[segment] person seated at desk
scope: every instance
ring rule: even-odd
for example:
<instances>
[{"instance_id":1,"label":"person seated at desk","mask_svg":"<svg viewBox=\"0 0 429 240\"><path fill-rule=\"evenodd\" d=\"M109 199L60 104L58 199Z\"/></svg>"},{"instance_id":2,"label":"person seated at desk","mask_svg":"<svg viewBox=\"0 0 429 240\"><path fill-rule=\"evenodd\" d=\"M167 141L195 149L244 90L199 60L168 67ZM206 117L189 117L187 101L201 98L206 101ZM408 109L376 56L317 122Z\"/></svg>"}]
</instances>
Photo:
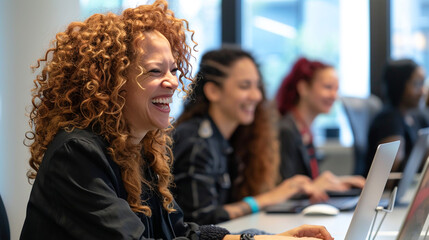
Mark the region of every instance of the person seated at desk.
<instances>
[{"instance_id":1,"label":"person seated at desk","mask_svg":"<svg viewBox=\"0 0 429 240\"><path fill-rule=\"evenodd\" d=\"M277 107L281 117L279 121L279 132L281 155L281 159L280 172L282 179L287 179L298 174L309 176L313 181L314 185L325 191L345 191L352 187L363 188L365 181L364 177L359 176L343 176L339 177L328 171L319 174L318 161L316 157L316 150L313 144L313 136L311 130L311 125L316 117L320 114L329 112L337 97L338 85L338 81L336 72L334 68L324 63L317 61L312 61L305 58L301 58L296 61L291 70L286 76L277 92L276 99Z\"/></svg>"},{"instance_id":2,"label":"person seated at desk","mask_svg":"<svg viewBox=\"0 0 429 240\"><path fill-rule=\"evenodd\" d=\"M410 59L402 59L400 60L392 60L387 63L384 69L383 78L383 85L385 92L387 102L383 107L380 113L377 114L371 123L368 136L368 150L365 175L367 174L371 165L377 146L381 143L399 140L401 141L399 150L392 168L392 172L402 171L414 144L417 138L417 133L420 128L425 127L422 123L416 116L414 111L418 106L423 94L423 85L425 77L423 68Z\"/></svg>"},{"instance_id":3,"label":"person seated at desk","mask_svg":"<svg viewBox=\"0 0 429 240\"><path fill-rule=\"evenodd\" d=\"M312 196L316 201L326 199L324 193L312 187L310 177L298 175L283 181L275 188L278 178L278 141L272 124L271 113L273 109L269 107L264 95L262 78L254 59L249 53L242 50L229 47L205 53L202 58L199 71L193 84L191 96L186 100L184 111L175 123L173 151L175 159L173 171L175 178L176 187L174 191L177 200L184 211L186 220L195 221L202 224L217 223L236 218L259 210L267 206L282 202L297 193L304 193Z\"/></svg>"},{"instance_id":4,"label":"person seated at desk","mask_svg":"<svg viewBox=\"0 0 429 240\"><path fill-rule=\"evenodd\" d=\"M233 235L223 228L211 225L203 226L183 221L183 213L170 192L172 177L171 169L172 157L170 144L171 139L167 132L170 122L169 112L173 94L185 77L189 79L189 61L192 49L187 43L188 24L186 20L175 18L166 1L158 0L151 5L126 9L120 16L112 13L93 15L83 22L72 22L64 32L57 33L54 47L48 50L43 58L38 60L35 69L42 67L41 72L34 81L30 119L31 130L25 135L31 154L29 163L32 168L28 173L29 180L34 180L20 240L130 239L134 240L153 239L234 240L254 238L244 235ZM304 225L277 235L257 236L253 239L293 239L303 236L313 239L333 239L324 227Z\"/></svg>"}]
</instances>

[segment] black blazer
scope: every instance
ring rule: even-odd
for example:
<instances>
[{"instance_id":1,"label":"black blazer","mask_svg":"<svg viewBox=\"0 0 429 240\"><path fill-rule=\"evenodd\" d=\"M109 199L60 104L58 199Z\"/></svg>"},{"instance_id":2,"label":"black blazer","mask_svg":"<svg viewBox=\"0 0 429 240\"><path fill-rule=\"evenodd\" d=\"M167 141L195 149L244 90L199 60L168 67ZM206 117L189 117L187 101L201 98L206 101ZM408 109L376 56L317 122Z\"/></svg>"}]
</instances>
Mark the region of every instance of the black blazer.
<instances>
[{"instance_id":1,"label":"black blazer","mask_svg":"<svg viewBox=\"0 0 429 240\"><path fill-rule=\"evenodd\" d=\"M173 170L176 188L173 189L177 201L184 211L185 221L191 221L200 224L215 224L229 220L229 216L222 205L232 202L231 196L232 188L231 184L234 180L234 174L231 175L231 168L230 163L233 163L233 153L232 148L228 142L221 134L218 128L210 117L207 115L203 117L195 117L177 126L174 133L174 143L173 147L174 161L174 166Z\"/></svg>"},{"instance_id":2,"label":"black blazer","mask_svg":"<svg viewBox=\"0 0 429 240\"><path fill-rule=\"evenodd\" d=\"M181 209L173 202L178 211L169 214L162 208L159 193L154 190L143 189L142 198L152 209L152 217L134 213L127 202L127 194L124 188L119 167L111 158L107 151L107 142L90 131L76 129L70 133L61 130L48 147L34 183L27 208L27 213L20 239L24 240L29 239L75 240L94 239L194 239L199 237L198 225L191 223L184 223ZM149 177L148 181L154 181Z\"/></svg>"}]
</instances>

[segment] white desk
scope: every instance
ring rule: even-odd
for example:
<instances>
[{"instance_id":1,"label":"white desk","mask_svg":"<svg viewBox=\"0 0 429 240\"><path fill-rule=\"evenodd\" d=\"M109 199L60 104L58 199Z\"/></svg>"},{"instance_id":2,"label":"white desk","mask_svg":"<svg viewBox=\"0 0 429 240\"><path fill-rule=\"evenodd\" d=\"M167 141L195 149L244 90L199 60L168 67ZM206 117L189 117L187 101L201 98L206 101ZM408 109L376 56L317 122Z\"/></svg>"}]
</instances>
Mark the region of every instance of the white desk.
<instances>
[{"instance_id":1,"label":"white desk","mask_svg":"<svg viewBox=\"0 0 429 240\"><path fill-rule=\"evenodd\" d=\"M251 228L263 230L270 233L280 233L292 228L305 224L318 225L324 225L334 238L339 240L344 239L351 220L352 218L353 212L342 212L336 216L304 216L302 213L298 214L266 214L264 211L219 224L219 226L224 227L232 232L237 232ZM392 212L388 213L379 231L376 239L385 240L389 239L390 240L395 239L401 226L407 212L409 206L396 206ZM411 189L407 194L406 199L412 199L413 195L413 191ZM376 226L378 226L378 222L382 217L384 213L380 213L377 218L377 222Z\"/></svg>"},{"instance_id":2,"label":"white desk","mask_svg":"<svg viewBox=\"0 0 429 240\"><path fill-rule=\"evenodd\" d=\"M225 227L227 229L232 232L238 232L250 228L254 228L266 231L272 233L280 233L284 231L304 224L319 225L324 225L335 239L344 239L353 214L353 212L343 212L336 216L305 216L302 214L268 214L261 212L219 224L219 226ZM383 223L377 236L377 239L395 239L406 213L408 207L401 207L399 208L395 208L393 212L387 215ZM380 220L382 215L379 214L378 220Z\"/></svg>"}]
</instances>

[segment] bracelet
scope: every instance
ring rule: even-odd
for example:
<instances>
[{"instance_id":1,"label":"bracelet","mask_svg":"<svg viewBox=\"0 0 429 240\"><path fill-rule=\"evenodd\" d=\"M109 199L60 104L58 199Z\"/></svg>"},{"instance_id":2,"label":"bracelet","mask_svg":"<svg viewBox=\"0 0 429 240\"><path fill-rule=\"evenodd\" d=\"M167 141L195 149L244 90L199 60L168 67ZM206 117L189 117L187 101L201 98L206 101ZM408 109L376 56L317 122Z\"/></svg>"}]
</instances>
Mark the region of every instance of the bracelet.
<instances>
[{"instance_id":1,"label":"bracelet","mask_svg":"<svg viewBox=\"0 0 429 240\"><path fill-rule=\"evenodd\" d=\"M240 240L255 240L254 235L249 233L244 233L240 235Z\"/></svg>"},{"instance_id":2,"label":"bracelet","mask_svg":"<svg viewBox=\"0 0 429 240\"><path fill-rule=\"evenodd\" d=\"M230 234L230 233L227 229L220 227L212 225L201 225L199 229L200 231L200 240L217 240L222 239L226 236L225 235Z\"/></svg>"},{"instance_id":3,"label":"bracelet","mask_svg":"<svg viewBox=\"0 0 429 240\"><path fill-rule=\"evenodd\" d=\"M250 197L252 196L248 196L244 198L243 197L243 201L247 203L250 206L252 213L255 213L259 211L259 207L255 199L256 198Z\"/></svg>"}]
</instances>

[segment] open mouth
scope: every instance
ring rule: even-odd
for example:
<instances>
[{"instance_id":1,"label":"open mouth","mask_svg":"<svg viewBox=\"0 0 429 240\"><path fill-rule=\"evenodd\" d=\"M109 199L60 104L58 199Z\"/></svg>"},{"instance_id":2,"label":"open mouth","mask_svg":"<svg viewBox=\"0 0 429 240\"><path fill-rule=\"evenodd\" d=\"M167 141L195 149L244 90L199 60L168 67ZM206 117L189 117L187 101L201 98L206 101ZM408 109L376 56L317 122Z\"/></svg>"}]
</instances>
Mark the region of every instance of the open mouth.
<instances>
[{"instance_id":1,"label":"open mouth","mask_svg":"<svg viewBox=\"0 0 429 240\"><path fill-rule=\"evenodd\" d=\"M160 109L166 111L168 111L170 109L169 104L172 103L172 98L170 97L161 97L163 98L158 98L152 99L152 103Z\"/></svg>"},{"instance_id":2,"label":"open mouth","mask_svg":"<svg viewBox=\"0 0 429 240\"><path fill-rule=\"evenodd\" d=\"M256 108L256 105L250 104L246 105L243 105L242 108L245 112L254 113Z\"/></svg>"}]
</instances>

